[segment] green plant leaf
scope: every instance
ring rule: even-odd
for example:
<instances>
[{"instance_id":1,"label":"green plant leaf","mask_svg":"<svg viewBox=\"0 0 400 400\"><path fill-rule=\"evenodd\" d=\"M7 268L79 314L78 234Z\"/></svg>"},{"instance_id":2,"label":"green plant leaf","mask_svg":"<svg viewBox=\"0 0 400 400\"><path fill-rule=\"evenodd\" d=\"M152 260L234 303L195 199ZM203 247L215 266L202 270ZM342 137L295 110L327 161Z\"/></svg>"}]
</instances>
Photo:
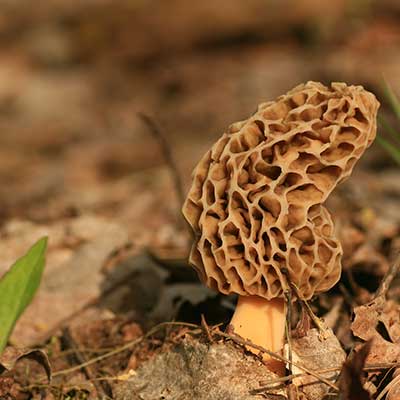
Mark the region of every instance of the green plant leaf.
<instances>
[{"instance_id":1,"label":"green plant leaf","mask_svg":"<svg viewBox=\"0 0 400 400\"><path fill-rule=\"evenodd\" d=\"M396 162L400 164L400 149L399 149L388 141L380 136L377 136L376 140L377 140L380 145L389 153Z\"/></svg>"},{"instance_id":2,"label":"green plant leaf","mask_svg":"<svg viewBox=\"0 0 400 400\"><path fill-rule=\"evenodd\" d=\"M379 115L378 118L379 125L381 129L390 134L395 141L398 142L400 141L400 131L397 131L391 126L383 115Z\"/></svg>"},{"instance_id":3,"label":"green plant leaf","mask_svg":"<svg viewBox=\"0 0 400 400\"><path fill-rule=\"evenodd\" d=\"M39 285L44 267L45 261L45 253L47 245L47 237L44 237L34 244L25 255L16 261L0 280L0 353L2 352L12 331L17 320L31 301Z\"/></svg>"},{"instance_id":4,"label":"green plant leaf","mask_svg":"<svg viewBox=\"0 0 400 400\"><path fill-rule=\"evenodd\" d=\"M384 88L385 96L388 100L397 118L400 120L400 102L398 98L394 92L389 84L385 81L384 82Z\"/></svg>"}]
</instances>

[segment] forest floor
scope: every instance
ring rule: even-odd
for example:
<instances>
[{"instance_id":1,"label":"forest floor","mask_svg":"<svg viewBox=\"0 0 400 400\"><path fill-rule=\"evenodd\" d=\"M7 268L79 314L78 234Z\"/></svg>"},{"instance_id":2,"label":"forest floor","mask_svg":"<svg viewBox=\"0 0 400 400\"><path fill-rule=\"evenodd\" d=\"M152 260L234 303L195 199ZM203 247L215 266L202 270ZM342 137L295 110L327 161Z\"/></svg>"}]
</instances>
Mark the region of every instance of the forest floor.
<instances>
[{"instance_id":1,"label":"forest floor","mask_svg":"<svg viewBox=\"0 0 400 400\"><path fill-rule=\"evenodd\" d=\"M276 4L267 11L257 1L229 3L231 13L207 0L190 7L181 1L127 2L95 1L73 6L67 1L60 0L36 7L17 7L10 1L0 5L5 17L0 19L0 209L0 275L40 237L49 236L46 268L39 292L14 329L9 348L0 362L11 366L0 374L0 399L83 399L87 398L156 399L283 398L282 387L288 389L290 398L301 398L292 377L273 390L263 380L262 362L244 350L243 343L223 332L234 310L235 297L218 295L200 284L194 271L186 265L191 237L181 215L182 192L186 194L194 165L230 124L248 117L262 101L270 100L307 80L357 83L374 92L382 103L381 112L395 121L382 92L382 76L400 93L400 8L396 1L368 1L368 7L348 7L341 2L299 1L287 10L288 0ZM345 399L352 399L357 388L348 382L363 382L367 390L360 399L383 396L388 390L392 400L400 393L396 370L400 357L400 279L395 278L382 297L374 297L385 275L394 265L400 249L400 168L376 142L369 150L348 181L342 184L327 201L344 248L342 279L332 290L309 303L314 313L323 319L328 333L339 340L347 358L340 381L319 374L317 394L308 392L304 398L316 399L340 389ZM309 357L327 357L340 373L336 343ZM140 112L148 115L160 128L157 135L140 119ZM236 364L234 371L221 364L211 350ZM229 392L232 382L219 375L236 374L238 392ZM208 374L196 376L201 366L215 364ZM178 384L170 373L173 368L187 386ZM192 367L187 366L187 354L194 355ZM51 383L44 372L51 365ZM293 307L293 320L299 317L298 308ZM372 337L368 350L359 350ZM312 336L308 345L315 348Z\"/></svg>"}]
</instances>

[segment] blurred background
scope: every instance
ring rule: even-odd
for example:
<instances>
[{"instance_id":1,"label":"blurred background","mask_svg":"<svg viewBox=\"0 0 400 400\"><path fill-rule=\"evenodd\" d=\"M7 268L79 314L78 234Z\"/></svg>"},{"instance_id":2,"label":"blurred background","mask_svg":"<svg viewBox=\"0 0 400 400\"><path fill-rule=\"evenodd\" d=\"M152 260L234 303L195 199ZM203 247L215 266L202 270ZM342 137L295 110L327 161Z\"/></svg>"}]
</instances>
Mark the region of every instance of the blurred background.
<instances>
[{"instance_id":1,"label":"blurred background","mask_svg":"<svg viewBox=\"0 0 400 400\"><path fill-rule=\"evenodd\" d=\"M151 115L160 126L171 148L186 188L194 164L230 123L246 118L255 110L258 103L271 99L304 81L315 80L324 82L339 81L363 85L379 96L383 75L395 90L400 89L400 3L396 0L296 0L200 1L168 0L94 0L78 1L58 0L35 2L1 0L0 5L0 203L1 221L16 217L47 221L65 215L87 211L104 214L122 220L134 235L143 235L143 224L154 231L162 228L160 221L176 211L177 205L159 145L136 115L140 111Z\"/></svg>"},{"instance_id":2,"label":"blurred background","mask_svg":"<svg viewBox=\"0 0 400 400\"><path fill-rule=\"evenodd\" d=\"M49 308L62 303L57 310L64 318L72 314L82 302L97 294L100 278L96 278L110 251L129 243L137 250L146 247L166 258L185 258L189 240L180 216L180 200L160 143L138 116L138 112L145 112L157 123L175 162L186 192L192 169L201 156L231 123L248 117L260 102L272 99L304 81L344 81L351 84L361 84L376 93L391 120L391 113L381 89L384 76L395 92L400 93L400 2L396 0L246 0L204 0L197 2L178 0L88 0L84 1L52 0L33 2L18 0L0 0L0 246L2 254L0 272L4 271L40 234L50 234L49 258L41 294L21 323L25 330L17 326L16 335L22 337L35 314L35 329L43 333L54 321L48 321ZM376 143L358 167L350 184L344 184L329 203L345 242L345 267L361 279L367 274L366 289L376 290L378 279L386 270L399 237L400 174L394 160ZM80 244L91 242L100 243L100 259L91 260L86 279L76 271L77 260L66 270L66 264ZM77 279L66 288L65 283L76 273ZM82 283L85 290L71 296ZM97 236L105 232L109 235L100 242ZM68 271L68 278L61 278L63 271Z\"/></svg>"}]
</instances>

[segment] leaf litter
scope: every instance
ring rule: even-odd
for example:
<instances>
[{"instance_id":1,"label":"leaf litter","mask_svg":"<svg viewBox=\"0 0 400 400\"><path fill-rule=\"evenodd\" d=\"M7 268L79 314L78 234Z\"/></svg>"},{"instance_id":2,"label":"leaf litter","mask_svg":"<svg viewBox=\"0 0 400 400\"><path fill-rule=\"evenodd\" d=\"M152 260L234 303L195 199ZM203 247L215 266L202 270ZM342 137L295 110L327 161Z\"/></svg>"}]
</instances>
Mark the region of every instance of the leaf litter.
<instances>
[{"instance_id":1,"label":"leaf litter","mask_svg":"<svg viewBox=\"0 0 400 400\"><path fill-rule=\"evenodd\" d=\"M236 301L205 290L187 264L187 247L190 240L179 218L179 192L185 191L193 163L228 121L250 112L256 99L270 98L309 76L327 78L339 75L349 82L363 80L367 86L377 87L381 72L376 65L360 70L358 65L367 65L372 53L379 58L379 68L397 72L400 64L391 49L400 39L397 20L367 20L353 36L340 28L344 13L334 4L298 2L293 13L278 7L283 19L277 18L262 6L257 14L243 12L239 3L232 6L232 14L216 10L219 40L213 44L198 15L204 3L186 6L185 30L177 19L173 27L154 23L159 36L144 37L139 23L131 23L126 7L118 2L86 5L62 2L40 9L7 7L9 19L1 28L5 33L26 32L1 50L3 57L0 82L1 162L0 215L2 247L1 272L40 236L49 235L48 263L38 295L16 327L10 342L17 355L38 348L47 355L54 375L49 384L44 368L34 360L12 358L14 365L1 373L0 398L68 399L109 398L135 383L137 399L155 386L154 371L173 380L176 370L165 370L166 360L179 360L186 378L188 370L203 378L217 369L206 362L220 353L236 364L220 366L217 372L232 371L233 379L242 376L245 388L241 395L248 398L313 399L312 389L328 391L327 398L345 398L397 398L399 352L399 278L394 278L384 297L374 296L399 251L400 221L398 210L400 199L399 170L376 146L355 174L351 184L344 183L331 202L345 252L342 279L332 291L309 303L314 314L324 316L331 333L325 341L311 321L303 323L301 336L291 338L294 364L283 378L267 377L260 360L245 351L241 340L223 332ZM315 64L305 63L300 25L311 18L320 28ZM161 134L152 134L137 116L136 111L150 110ZM154 22L163 15L160 1L148 16L145 1L134 18L149 18ZM212 382L226 394L236 386L225 376ZM276 46L276 35L288 26L292 27L286 43ZM385 0L383 7L389 15L397 15L398 3ZM239 27L250 34L238 42L228 36ZM259 37L261 27L266 37L273 37L269 43L251 42L252 33ZM116 41L106 41L102 29L116 31ZM160 53L159 41L169 44L171 56ZM171 388L165 384L159 396L172 399ZM302 316L296 308L292 312L292 327ZM247 63L233 63L238 50ZM272 383L288 390L280 392L271 390ZM321 359L328 365L316 367L313 360ZM325 18L314 18L323 7ZM148 57L155 57L154 67L150 67ZM158 145L169 145L169 154ZM341 367L344 350L347 358Z\"/></svg>"}]
</instances>

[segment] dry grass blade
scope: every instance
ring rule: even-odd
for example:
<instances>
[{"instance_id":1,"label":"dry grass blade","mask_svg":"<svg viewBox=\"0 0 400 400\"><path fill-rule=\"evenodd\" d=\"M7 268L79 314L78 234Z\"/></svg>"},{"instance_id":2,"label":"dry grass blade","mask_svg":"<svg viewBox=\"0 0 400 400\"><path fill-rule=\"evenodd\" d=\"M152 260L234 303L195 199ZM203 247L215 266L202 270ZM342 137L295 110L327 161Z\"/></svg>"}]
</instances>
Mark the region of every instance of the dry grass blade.
<instances>
[{"instance_id":1,"label":"dry grass blade","mask_svg":"<svg viewBox=\"0 0 400 400\"><path fill-rule=\"evenodd\" d=\"M397 118L400 120L400 102L389 83L384 78L384 86L383 91L384 89L385 96L388 100Z\"/></svg>"},{"instance_id":2,"label":"dry grass blade","mask_svg":"<svg viewBox=\"0 0 400 400\"><path fill-rule=\"evenodd\" d=\"M148 128L149 130L159 143L163 156L170 170L174 183L175 188L178 198L180 204L182 205L184 202L184 195L183 186L179 172L176 163L172 154L171 148L160 128L156 122L155 119L144 113L140 112L138 114L139 117Z\"/></svg>"},{"instance_id":3,"label":"dry grass blade","mask_svg":"<svg viewBox=\"0 0 400 400\"><path fill-rule=\"evenodd\" d=\"M291 324L292 316L292 304L291 291L289 291L291 290L285 291L285 299L287 310L285 325L285 328L286 338L288 346L288 351L289 367L290 375L293 375L292 366L292 361L293 357L292 350L292 344L291 340L292 336Z\"/></svg>"},{"instance_id":4,"label":"dry grass blade","mask_svg":"<svg viewBox=\"0 0 400 400\"><path fill-rule=\"evenodd\" d=\"M377 137L377 141L391 156L397 163L400 163L400 150L394 145L387 140L382 137Z\"/></svg>"},{"instance_id":5,"label":"dry grass blade","mask_svg":"<svg viewBox=\"0 0 400 400\"><path fill-rule=\"evenodd\" d=\"M396 377L382 390L382 392L377 396L376 400L382 400L386 394L390 391L390 389L394 387L400 383L400 375Z\"/></svg>"}]
</instances>

